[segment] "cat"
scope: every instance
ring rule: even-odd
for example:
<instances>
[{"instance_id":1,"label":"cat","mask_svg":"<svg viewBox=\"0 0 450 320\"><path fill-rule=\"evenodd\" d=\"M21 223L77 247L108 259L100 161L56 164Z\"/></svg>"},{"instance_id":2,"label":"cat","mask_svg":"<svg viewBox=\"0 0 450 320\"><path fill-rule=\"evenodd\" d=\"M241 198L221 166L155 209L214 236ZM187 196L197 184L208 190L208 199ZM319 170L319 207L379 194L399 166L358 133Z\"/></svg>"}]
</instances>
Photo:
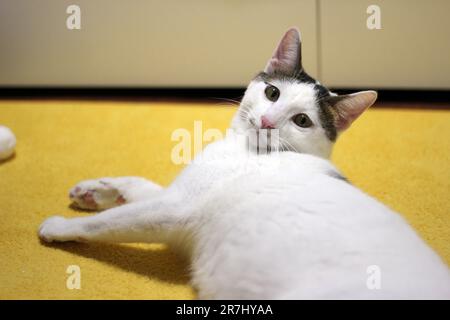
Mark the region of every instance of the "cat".
<instances>
[{"instance_id":1,"label":"cat","mask_svg":"<svg viewBox=\"0 0 450 320\"><path fill-rule=\"evenodd\" d=\"M81 182L70 191L70 198L81 208L107 211L93 216L76 218L50 217L40 227L38 233L42 241L89 241L115 243L160 242L167 243L190 257L192 284L202 299L450 299L450 276L448 267L432 249L420 238L400 215L353 186L328 160L336 139L361 114L376 101L377 92L365 91L347 95L337 95L309 76L302 67L300 34L297 28L291 28L285 34L262 72L251 81L231 125L235 134L208 145L198 157L166 188L140 177L106 178ZM268 145L273 152L258 153L259 141L234 138L249 130L277 132L280 139L267 139Z\"/></svg>"}]
</instances>

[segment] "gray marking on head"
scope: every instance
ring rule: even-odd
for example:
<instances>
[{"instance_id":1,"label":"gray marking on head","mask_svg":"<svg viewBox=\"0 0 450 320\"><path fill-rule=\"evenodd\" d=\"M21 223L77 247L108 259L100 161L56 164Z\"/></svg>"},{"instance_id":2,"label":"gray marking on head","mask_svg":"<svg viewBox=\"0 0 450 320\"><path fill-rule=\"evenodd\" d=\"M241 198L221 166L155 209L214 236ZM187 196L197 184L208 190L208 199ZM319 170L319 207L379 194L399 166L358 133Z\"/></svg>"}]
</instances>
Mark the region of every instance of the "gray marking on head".
<instances>
[{"instance_id":1,"label":"gray marking on head","mask_svg":"<svg viewBox=\"0 0 450 320\"><path fill-rule=\"evenodd\" d=\"M269 74L265 72L261 72L257 74L254 80L269 81L274 80L278 80L290 82L308 83L312 84L316 84L316 80L310 76L302 69L301 69L292 75L289 75L283 72L276 71Z\"/></svg>"},{"instance_id":2,"label":"gray marking on head","mask_svg":"<svg viewBox=\"0 0 450 320\"><path fill-rule=\"evenodd\" d=\"M321 98L320 99L320 95L318 99L319 113L319 118L321 122L321 124L325 131L326 136L327 136L330 141L335 142L337 138L337 129L335 125L335 117L331 108L326 98L329 96Z\"/></svg>"}]
</instances>

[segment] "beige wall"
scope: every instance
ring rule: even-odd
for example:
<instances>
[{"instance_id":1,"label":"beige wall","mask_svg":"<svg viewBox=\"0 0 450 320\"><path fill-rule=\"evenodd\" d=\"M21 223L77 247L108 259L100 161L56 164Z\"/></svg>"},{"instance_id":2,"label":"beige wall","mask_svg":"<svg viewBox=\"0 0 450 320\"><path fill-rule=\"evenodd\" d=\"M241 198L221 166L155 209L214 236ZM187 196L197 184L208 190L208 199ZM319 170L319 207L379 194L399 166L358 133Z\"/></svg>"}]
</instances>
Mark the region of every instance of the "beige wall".
<instances>
[{"instance_id":1,"label":"beige wall","mask_svg":"<svg viewBox=\"0 0 450 320\"><path fill-rule=\"evenodd\" d=\"M330 85L338 87L377 87L400 88L445 88L450 89L450 21L448 17L450 10L450 0L346 0L342 1L328 0L321 0L321 78ZM371 4L377 4L381 10L381 30L368 30L366 26L366 8Z\"/></svg>"},{"instance_id":2,"label":"beige wall","mask_svg":"<svg viewBox=\"0 0 450 320\"><path fill-rule=\"evenodd\" d=\"M71 1L53 0L0 0L0 85L81 85L146 86L244 86L259 71L263 69L281 35L290 26L297 25L301 27L305 44L304 60L307 67L314 74L317 68L315 9L315 0L286 0L281 7L276 0L166 0L162 1L140 0L76 0ZM72 31L66 29L66 6L77 3L81 8L82 29Z\"/></svg>"},{"instance_id":3,"label":"beige wall","mask_svg":"<svg viewBox=\"0 0 450 320\"><path fill-rule=\"evenodd\" d=\"M281 0L169 0L163 1L141 0L0 0L0 86L30 85L47 86L180 86L223 87L244 86L256 72L262 69L280 37L289 26L296 25L302 30L304 64L307 70L327 85L337 87L416 88L450 88L450 23L446 16L450 10L449 0ZM82 29L72 31L66 29L66 7L71 4L80 5L82 12ZM382 30L368 30L366 26L366 9L369 4L377 4L382 8Z\"/></svg>"}]
</instances>

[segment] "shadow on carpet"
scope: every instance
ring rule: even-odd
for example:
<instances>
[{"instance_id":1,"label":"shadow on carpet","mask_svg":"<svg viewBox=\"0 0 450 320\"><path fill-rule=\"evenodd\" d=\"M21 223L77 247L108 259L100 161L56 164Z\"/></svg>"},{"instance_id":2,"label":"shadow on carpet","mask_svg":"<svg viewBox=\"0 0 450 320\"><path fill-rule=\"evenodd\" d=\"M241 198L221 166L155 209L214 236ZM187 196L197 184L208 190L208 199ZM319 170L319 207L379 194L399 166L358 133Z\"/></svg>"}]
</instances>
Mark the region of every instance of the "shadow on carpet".
<instances>
[{"instance_id":1,"label":"shadow on carpet","mask_svg":"<svg viewBox=\"0 0 450 320\"><path fill-rule=\"evenodd\" d=\"M159 249L149 249L132 247L128 245L116 244L78 243L74 242L56 243L50 243L41 242L42 245L61 250L83 257L96 260L124 270L151 278L174 284L188 284L190 279L188 261L184 259L168 248L164 246Z\"/></svg>"}]
</instances>

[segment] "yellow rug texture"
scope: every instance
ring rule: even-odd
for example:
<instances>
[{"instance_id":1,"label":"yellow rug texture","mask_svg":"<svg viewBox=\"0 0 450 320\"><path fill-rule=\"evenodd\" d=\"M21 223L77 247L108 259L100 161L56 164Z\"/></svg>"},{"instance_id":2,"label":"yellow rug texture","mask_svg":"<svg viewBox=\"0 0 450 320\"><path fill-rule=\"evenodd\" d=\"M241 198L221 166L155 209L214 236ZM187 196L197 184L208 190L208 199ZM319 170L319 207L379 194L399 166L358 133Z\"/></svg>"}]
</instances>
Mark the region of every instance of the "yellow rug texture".
<instances>
[{"instance_id":1,"label":"yellow rug texture","mask_svg":"<svg viewBox=\"0 0 450 320\"><path fill-rule=\"evenodd\" d=\"M114 245L70 244L42 245L36 235L37 228L46 217L56 214L72 217L91 214L69 208L68 189L81 180L98 177L133 175L147 177L163 185L168 185L183 167L171 162L171 151L177 142L171 140L171 133L179 127L193 131L195 120L202 120L203 131L210 128L226 129L236 108L217 104L183 103L58 101L14 101L2 100L0 104L0 124L10 127L18 139L15 157L0 164L0 299L195 299L195 293L190 286L186 263L164 245L152 244ZM340 139L335 148L333 161L354 184L401 213L418 232L446 261L450 264L450 170L450 111L390 109L370 109ZM69 276L66 272L70 265L79 265L81 273L81 289L68 290L66 283Z\"/></svg>"}]
</instances>

